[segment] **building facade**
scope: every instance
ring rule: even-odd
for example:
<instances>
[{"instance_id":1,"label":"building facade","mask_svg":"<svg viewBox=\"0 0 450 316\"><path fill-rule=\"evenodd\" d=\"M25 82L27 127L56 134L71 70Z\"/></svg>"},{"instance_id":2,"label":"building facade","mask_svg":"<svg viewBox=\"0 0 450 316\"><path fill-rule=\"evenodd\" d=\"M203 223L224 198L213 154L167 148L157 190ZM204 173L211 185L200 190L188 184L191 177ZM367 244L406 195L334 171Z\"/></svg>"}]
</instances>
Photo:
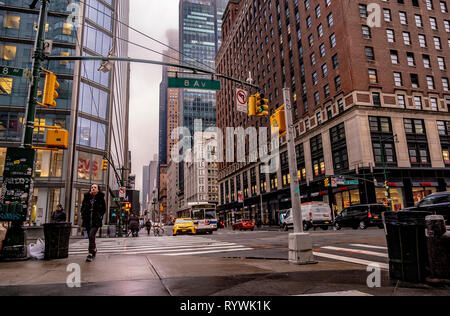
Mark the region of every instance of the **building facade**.
<instances>
[{"instance_id":1,"label":"building facade","mask_svg":"<svg viewBox=\"0 0 450 316\"><path fill-rule=\"evenodd\" d=\"M159 182L158 177L159 170L158 155L155 155L154 159L150 162L148 166L143 166L143 178L141 202L143 207L147 206L149 202L153 201L153 198L157 198L157 194L152 193L156 190L158 191Z\"/></svg>"},{"instance_id":2,"label":"building facade","mask_svg":"<svg viewBox=\"0 0 450 316\"><path fill-rule=\"evenodd\" d=\"M184 165L186 184L185 194L186 198L186 204L202 202L212 204L218 204L217 166L217 134L209 132L197 132L194 136L195 143L194 150L188 153L189 158Z\"/></svg>"},{"instance_id":3,"label":"building facade","mask_svg":"<svg viewBox=\"0 0 450 316\"><path fill-rule=\"evenodd\" d=\"M83 194L88 191L91 183L97 183L106 193L118 186L114 177L101 169L102 158L106 154L119 166L126 165L128 149L128 105L129 67L128 63L117 63L109 73L99 72L100 62L79 62L53 61L45 63L43 67L55 73L60 84L59 95L55 109L37 108L36 124L59 126L69 131L69 150L53 151L38 150L35 173L36 179L33 195L33 211L36 216L36 224L40 225L49 221L51 214L59 203L65 206L69 221L76 225L81 225L80 210ZM52 55L70 56L81 55L107 56L110 51L121 57L128 57L128 45L117 38L128 39L128 30L116 21L128 23L129 1L91 0L86 2L70 1L52 1L45 31L45 38L54 41ZM0 5L0 44L2 51L1 65L30 69L40 10L30 10L28 1L19 0ZM22 135L24 115L28 94L28 81L24 78L0 77L1 88L0 103L2 110L2 137L0 137L0 164L3 168L6 147L19 147ZM34 144L42 147L45 143L45 129L35 128ZM74 6L78 5L82 18L79 25L72 24L69 17Z\"/></svg>"},{"instance_id":4,"label":"building facade","mask_svg":"<svg viewBox=\"0 0 450 316\"><path fill-rule=\"evenodd\" d=\"M225 15L224 28L224 42L216 58L217 72L245 80L249 73L270 102L272 111L283 104L283 88L290 88L294 120L298 174L303 201L319 200L328 202L339 210L354 204L378 202L388 204L385 186L385 175L390 188L393 208L397 210L413 205L431 193L448 190L450 186L449 155L450 94L449 90L450 32L448 1L398 1L380 2L380 25L372 25L373 17L368 11L369 1L284 1L280 0L254 1L243 0L231 2ZM286 142L282 137L280 151L280 165L277 172L269 174L261 173L261 162L236 164L225 161L219 165L220 208L221 216L230 220L237 214L242 217L257 218L262 208L265 223L278 224L279 211L290 207L290 180ZM236 85L223 81L224 88L218 95L217 125L222 129L228 126L255 127L270 127L267 118L248 118L246 114L237 112L233 96ZM341 177L348 181L331 188L324 186L325 177ZM237 192L243 192L244 203L237 203Z\"/></svg>"}]
</instances>

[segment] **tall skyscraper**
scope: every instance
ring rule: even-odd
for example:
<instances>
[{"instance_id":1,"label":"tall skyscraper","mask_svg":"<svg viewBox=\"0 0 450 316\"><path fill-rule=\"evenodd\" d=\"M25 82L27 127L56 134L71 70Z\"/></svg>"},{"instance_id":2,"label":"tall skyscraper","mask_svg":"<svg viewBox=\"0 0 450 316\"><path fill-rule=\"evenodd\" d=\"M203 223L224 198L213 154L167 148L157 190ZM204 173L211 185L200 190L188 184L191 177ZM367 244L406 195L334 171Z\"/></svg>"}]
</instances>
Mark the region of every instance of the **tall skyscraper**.
<instances>
[{"instance_id":1,"label":"tall skyscraper","mask_svg":"<svg viewBox=\"0 0 450 316\"><path fill-rule=\"evenodd\" d=\"M128 157L128 129L129 63L116 63L109 73L98 71L101 63L92 61L82 62L50 61L42 66L58 75L60 86L56 109L37 108L36 125L59 126L69 131L69 149L62 151L37 150L36 175L33 196L33 210L36 214L36 221L38 225L48 222L51 214L59 203L64 204L70 221L75 225L81 225L80 211L83 194L88 191L91 183L100 184L104 192L109 192L109 188L118 189L114 174L101 171L102 158L106 154L111 157L116 166L126 166ZM109 52L121 57L128 57L128 29L129 1L104 1L91 0L82 2L74 1L51 1L45 34L46 39L54 41L52 55L70 56L81 55L107 56ZM30 1L9 1L0 5L0 44L1 50L0 65L31 69L31 60L39 16L39 9L29 10ZM4 164L6 147L19 146L21 140L28 93L28 79L0 76L0 130L0 169ZM81 25L74 25L69 19L72 9L72 4L78 5L82 16ZM34 144L43 148L45 143L45 129L35 128ZM43 87L44 80L40 80Z\"/></svg>"},{"instance_id":2,"label":"tall skyscraper","mask_svg":"<svg viewBox=\"0 0 450 316\"><path fill-rule=\"evenodd\" d=\"M179 12L180 51L182 54L179 58L186 64L193 65L199 68L207 69L211 71L215 69L215 57L220 45L222 23L222 19L228 0L180 0ZM216 92L188 89L183 89L180 93L180 118L179 122L180 126L188 128L192 139L194 132L194 120L202 120L202 124L203 130L207 128L216 126ZM184 165L179 165L179 186L180 193L184 192Z\"/></svg>"}]
</instances>

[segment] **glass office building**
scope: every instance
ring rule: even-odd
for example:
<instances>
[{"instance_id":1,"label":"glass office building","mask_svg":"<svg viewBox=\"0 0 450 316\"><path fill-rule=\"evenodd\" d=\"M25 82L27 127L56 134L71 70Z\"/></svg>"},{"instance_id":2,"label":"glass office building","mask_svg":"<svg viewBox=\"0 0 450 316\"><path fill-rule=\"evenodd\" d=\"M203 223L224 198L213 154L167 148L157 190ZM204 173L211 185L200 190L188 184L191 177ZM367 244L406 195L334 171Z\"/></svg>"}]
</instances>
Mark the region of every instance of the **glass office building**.
<instances>
[{"instance_id":1,"label":"glass office building","mask_svg":"<svg viewBox=\"0 0 450 316\"><path fill-rule=\"evenodd\" d=\"M180 0L179 16L180 20L179 27L180 36L179 39L181 55L180 58L185 65L193 66L211 71L215 70L215 57L220 45L222 21L223 14L225 10L228 0ZM180 93L180 116L179 125L189 129L191 136L194 136L194 121L200 119L204 130L210 127L216 127L216 91L183 89ZM180 164L180 192L184 192L184 167Z\"/></svg>"},{"instance_id":2,"label":"glass office building","mask_svg":"<svg viewBox=\"0 0 450 316\"><path fill-rule=\"evenodd\" d=\"M100 62L50 61L45 63L42 67L56 73L60 86L56 109L37 108L36 125L59 126L69 131L69 149L57 151L37 150L36 172L33 199L33 217L35 225L41 225L49 221L51 214L59 203L64 205L70 221L75 225L81 225L79 213L83 195L93 183L101 185L102 190L106 192L117 187L113 176L101 170L102 157L106 154L110 155L117 165L126 165L128 146L128 100L129 64L118 62L110 73L99 72ZM123 24L117 22L128 23L129 1L101 0L70 1L65 0L52 0L50 4L45 33L46 39L53 40L52 55L65 56L83 55L87 56L106 55L112 50L116 56L124 57L128 55L127 43L120 39L128 40L128 33ZM0 2L0 65L30 69L40 10L29 10L30 0ZM2 177L6 148L19 146L22 138L24 117L28 94L28 80L24 78L0 77L0 175ZM45 147L46 131L42 128L35 128L34 145L38 147ZM70 22L71 10L78 5L82 16L79 26ZM42 76L41 85L45 82Z\"/></svg>"}]
</instances>

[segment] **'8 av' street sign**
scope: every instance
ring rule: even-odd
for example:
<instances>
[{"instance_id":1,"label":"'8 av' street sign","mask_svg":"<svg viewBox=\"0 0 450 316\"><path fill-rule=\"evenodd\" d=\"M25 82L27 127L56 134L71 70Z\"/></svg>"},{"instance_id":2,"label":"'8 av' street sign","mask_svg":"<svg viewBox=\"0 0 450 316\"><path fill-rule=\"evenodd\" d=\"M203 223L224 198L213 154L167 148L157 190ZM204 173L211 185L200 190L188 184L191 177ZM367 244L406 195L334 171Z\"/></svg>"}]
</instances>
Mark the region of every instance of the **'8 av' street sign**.
<instances>
[{"instance_id":1,"label":"'8 av' street sign","mask_svg":"<svg viewBox=\"0 0 450 316\"><path fill-rule=\"evenodd\" d=\"M168 87L171 88L179 88L192 89L213 90L221 90L221 82L216 80L199 79L177 78L168 78Z\"/></svg>"},{"instance_id":2,"label":"'8 av' street sign","mask_svg":"<svg viewBox=\"0 0 450 316\"><path fill-rule=\"evenodd\" d=\"M6 76L21 77L27 77L29 73L29 71L25 69L17 68L12 67L0 66L0 75Z\"/></svg>"}]
</instances>

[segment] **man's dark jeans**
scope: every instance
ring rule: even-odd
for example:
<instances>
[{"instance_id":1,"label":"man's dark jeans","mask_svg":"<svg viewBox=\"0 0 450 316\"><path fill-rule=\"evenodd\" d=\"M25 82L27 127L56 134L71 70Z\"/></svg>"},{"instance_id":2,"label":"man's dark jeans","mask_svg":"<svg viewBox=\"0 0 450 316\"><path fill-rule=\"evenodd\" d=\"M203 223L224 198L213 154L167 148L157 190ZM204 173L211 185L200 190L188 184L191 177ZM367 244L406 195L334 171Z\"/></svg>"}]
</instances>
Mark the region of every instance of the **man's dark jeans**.
<instances>
[{"instance_id":1,"label":"man's dark jeans","mask_svg":"<svg viewBox=\"0 0 450 316\"><path fill-rule=\"evenodd\" d=\"M89 254L94 254L95 251L96 253L96 235L99 229L98 227L95 227L88 229L89 247Z\"/></svg>"}]
</instances>

